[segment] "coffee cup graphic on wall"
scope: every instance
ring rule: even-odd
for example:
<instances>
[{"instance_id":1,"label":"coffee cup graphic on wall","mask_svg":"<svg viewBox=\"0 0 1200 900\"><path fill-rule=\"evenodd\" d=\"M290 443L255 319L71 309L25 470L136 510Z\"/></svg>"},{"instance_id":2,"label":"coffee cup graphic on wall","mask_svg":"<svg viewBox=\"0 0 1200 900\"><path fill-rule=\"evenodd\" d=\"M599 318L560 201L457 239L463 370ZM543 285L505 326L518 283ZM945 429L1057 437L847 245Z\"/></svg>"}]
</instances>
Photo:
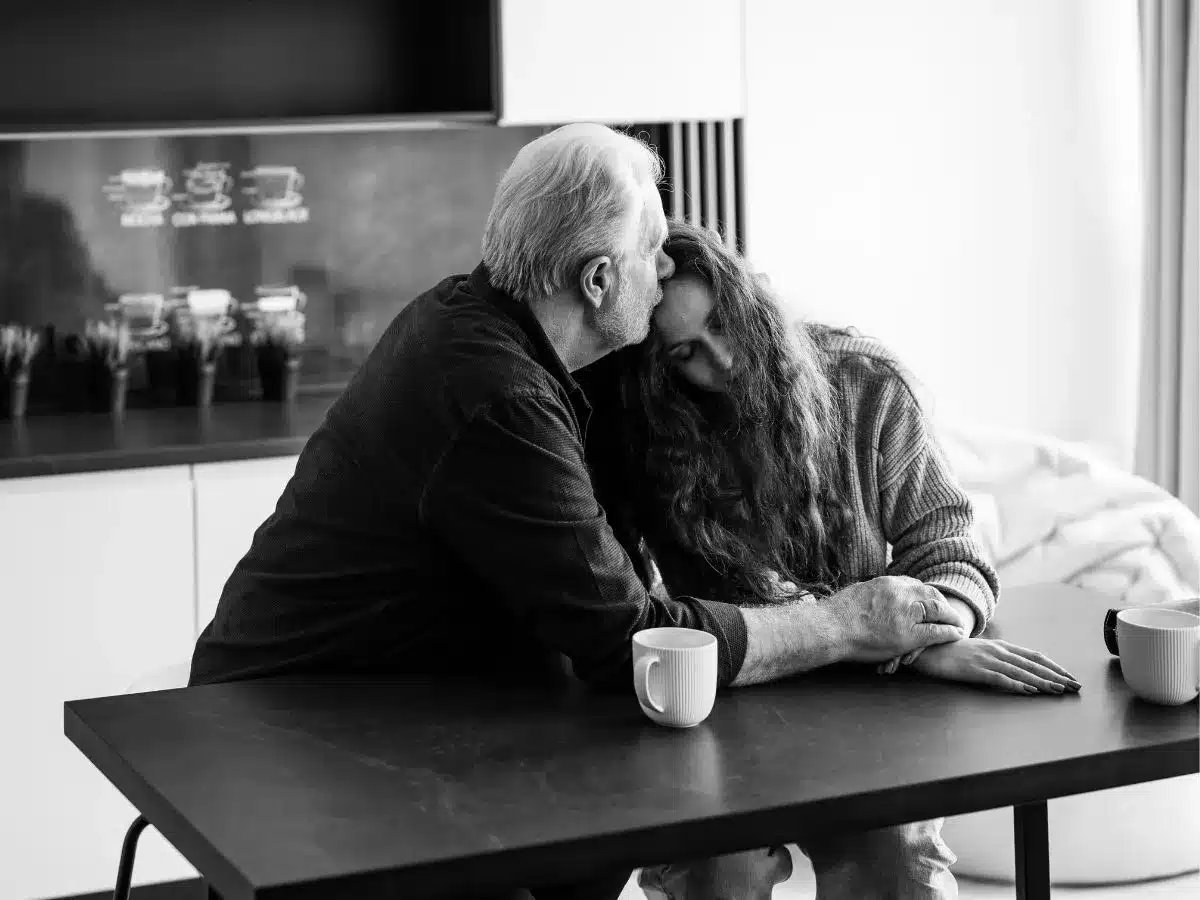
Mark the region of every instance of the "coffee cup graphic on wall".
<instances>
[{"instance_id":1,"label":"coffee cup graphic on wall","mask_svg":"<svg viewBox=\"0 0 1200 900\"><path fill-rule=\"evenodd\" d=\"M223 289L210 289L190 288L186 294L186 305L193 315L210 316L222 316L232 311L234 307L234 301L230 291Z\"/></svg>"},{"instance_id":2,"label":"coffee cup graphic on wall","mask_svg":"<svg viewBox=\"0 0 1200 900\"><path fill-rule=\"evenodd\" d=\"M308 297L297 285L263 285L256 288L255 293L254 309L263 313L282 313L303 311Z\"/></svg>"},{"instance_id":3,"label":"coffee cup graphic on wall","mask_svg":"<svg viewBox=\"0 0 1200 900\"><path fill-rule=\"evenodd\" d=\"M165 299L161 293L126 293L120 295L115 303L106 305L106 311L128 325L132 344L141 350L167 349L169 345L168 332L168 324L164 319Z\"/></svg>"},{"instance_id":4,"label":"coffee cup graphic on wall","mask_svg":"<svg viewBox=\"0 0 1200 900\"><path fill-rule=\"evenodd\" d=\"M170 192L174 181L160 168L125 168L117 175L111 178L105 187L105 191L111 199L122 204L127 213L160 213L171 204Z\"/></svg>"},{"instance_id":5,"label":"coffee cup graphic on wall","mask_svg":"<svg viewBox=\"0 0 1200 900\"><path fill-rule=\"evenodd\" d=\"M187 292L182 307L192 319L204 318L214 321L218 341L225 345L240 343L240 335L236 334L237 328L237 321L234 315L240 305L228 290L191 288Z\"/></svg>"},{"instance_id":6,"label":"coffee cup graphic on wall","mask_svg":"<svg viewBox=\"0 0 1200 900\"><path fill-rule=\"evenodd\" d=\"M305 183L305 178L296 166L276 165L260 165L241 174L248 182L242 190L256 206L262 209L282 210L296 208L304 203L301 191Z\"/></svg>"},{"instance_id":7,"label":"coffee cup graphic on wall","mask_svg":"<svg viewBox=\"0 0 1200 900\"><path fill-rule=\"evenodd\" d=\"M116 304L121 318L136 332L150 332L157 334L165 331L165 323L163 319L164 297L161 293L126 293L119 296Z\"/></svg>"},{"instance_id":8,"label":"coffee cup graphic on wall","mask_svg":"<svg viewBox=\"0 0 1200 900\"><path fill-rule=\"evenodd\" d=\"M185 172L187 197L193 210L200 212L220 212L232 205L231 190L234 182L227 172L227 163L201 162Z\"/></svg>"}]
</instances>

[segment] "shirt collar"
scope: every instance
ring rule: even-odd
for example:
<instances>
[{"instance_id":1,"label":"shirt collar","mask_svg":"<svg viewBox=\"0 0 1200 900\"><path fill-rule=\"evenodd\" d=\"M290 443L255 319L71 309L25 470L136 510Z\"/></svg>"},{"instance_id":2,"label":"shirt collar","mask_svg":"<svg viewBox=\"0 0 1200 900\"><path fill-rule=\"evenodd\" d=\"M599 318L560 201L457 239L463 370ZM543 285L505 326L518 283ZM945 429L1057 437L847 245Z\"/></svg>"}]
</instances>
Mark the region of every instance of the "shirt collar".
<instances>
[{"instance_id":1,"label":"shirt collar","mask_svg":"<svg viewBox=\"0 0 1200 900\"><path fill-rule=\"evenodd\" d=\"M498 310L516 323L528 341L532 357L547 370L567 391L583 424L590 415L591 406L580 386L568 370L547 336L540 322L526 303L518 300L492 285L486 266L481 261L467 279L470 292Z\"/></svg>"}]
</instances>

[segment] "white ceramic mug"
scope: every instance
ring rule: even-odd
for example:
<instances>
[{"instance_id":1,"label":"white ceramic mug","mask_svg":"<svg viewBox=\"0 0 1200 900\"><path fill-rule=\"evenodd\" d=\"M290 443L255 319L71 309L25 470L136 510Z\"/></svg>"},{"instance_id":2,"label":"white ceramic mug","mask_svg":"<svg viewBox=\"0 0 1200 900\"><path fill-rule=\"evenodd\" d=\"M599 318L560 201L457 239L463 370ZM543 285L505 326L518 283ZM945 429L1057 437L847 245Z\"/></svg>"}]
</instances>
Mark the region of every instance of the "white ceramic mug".
<instances>
[{"instance_id":1,"label":"white ceramic mug","mask_svg":"<svg viewBox=\"0 0 1200 900\"><path fill-rule=\"evenodd\" d=\"M1116 628L1123 677L1135 694L1150 702L1166 705L1179 705L1195 698L1200 694L1200 616L1174 610L1144 607L1123 610L1118 613Z\"/></svg>"},{"instance_id":2,"label":"white ceramic mug","mask_svg":"<svg viewBox=\"0 0 1200 900\"><path fill-rule=\"evenodd\" d=\"M699 724L708 716L714 705L717 679L718 653L716 637L706 632L686 628L662 627L639 631L632 637L632 650L634 665L634 686L642 711L656 723L674 727L689 727Z\"/></svg>"}]
</instances>

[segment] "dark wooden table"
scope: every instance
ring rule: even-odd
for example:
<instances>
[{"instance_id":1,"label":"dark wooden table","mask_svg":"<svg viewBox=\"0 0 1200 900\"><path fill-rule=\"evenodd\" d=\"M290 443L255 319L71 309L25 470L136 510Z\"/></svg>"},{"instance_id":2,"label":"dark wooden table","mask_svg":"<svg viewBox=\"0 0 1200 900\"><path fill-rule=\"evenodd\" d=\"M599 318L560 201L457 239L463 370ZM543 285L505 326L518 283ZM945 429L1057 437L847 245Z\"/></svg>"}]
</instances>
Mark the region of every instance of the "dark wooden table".
<instances>
[{"instance_id":1,"label":"dark wooden table","mask_svg":"<svg viewBox=\"0 0 1200 900\"><path fill-rule=\"evenodd\" d=\"M596 697L574 688L546 691L498 684L282 679L68 702L65 709L65 733L225 899L447 897L472 887L554 882L601 870L800 840L811 834L865 828L1014 805L1019 897L1049 898L1046 799L1198 772L1198 704L1172 708L1148 705L1131 695L1101 640L1104 598L1058 586L1006 591L990 634L1044 651L1084 682L1080 695L1015 696L903 674L886 678L856 667L837 667L781 683L724 693L706 723L686 731L651 725L630 697Z\"/></svg>"}]
</instances>

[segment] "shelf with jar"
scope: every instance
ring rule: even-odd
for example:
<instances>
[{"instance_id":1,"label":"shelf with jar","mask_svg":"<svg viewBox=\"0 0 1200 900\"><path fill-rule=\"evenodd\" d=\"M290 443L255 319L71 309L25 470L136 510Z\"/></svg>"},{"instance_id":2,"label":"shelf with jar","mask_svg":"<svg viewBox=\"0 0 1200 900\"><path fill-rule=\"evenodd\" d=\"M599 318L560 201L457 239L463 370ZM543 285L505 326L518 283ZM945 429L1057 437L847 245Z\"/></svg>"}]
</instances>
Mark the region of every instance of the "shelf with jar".
<instances>
[{"instance_id":1,"label":"shelf with jar","mask_svg":"<svg viewBox=\"0 0 1200 900\"><path fill-rule=\"evenodd\" d=\"M14 324L0 326L0 416L15 419L23 418L26 411L34 361L37 357L42 341L42 333L28 327Z\"/></svg>"},{"instance_id":2,"label":"shelf with jar","mask_svg":"<svg viewBox=\"0 0 1200 900\"><path fill-rule=\"evenodd\" d=\"M305 338L305 316L299 309L268 306L262 309L249 305L232 313L175 306L150 330L154 337L146 340L147 329L135 327L119 315L87 322L82 333L57 336L53 327L38 329L16 324L0 326L0 419L21 421L29 414L107 413L120 419L128 408L195 407L203 409L230 399L289 404L296 403ZM240 381L222 391L217 371L222 363Z\"/></svg>"}]
</instances>

